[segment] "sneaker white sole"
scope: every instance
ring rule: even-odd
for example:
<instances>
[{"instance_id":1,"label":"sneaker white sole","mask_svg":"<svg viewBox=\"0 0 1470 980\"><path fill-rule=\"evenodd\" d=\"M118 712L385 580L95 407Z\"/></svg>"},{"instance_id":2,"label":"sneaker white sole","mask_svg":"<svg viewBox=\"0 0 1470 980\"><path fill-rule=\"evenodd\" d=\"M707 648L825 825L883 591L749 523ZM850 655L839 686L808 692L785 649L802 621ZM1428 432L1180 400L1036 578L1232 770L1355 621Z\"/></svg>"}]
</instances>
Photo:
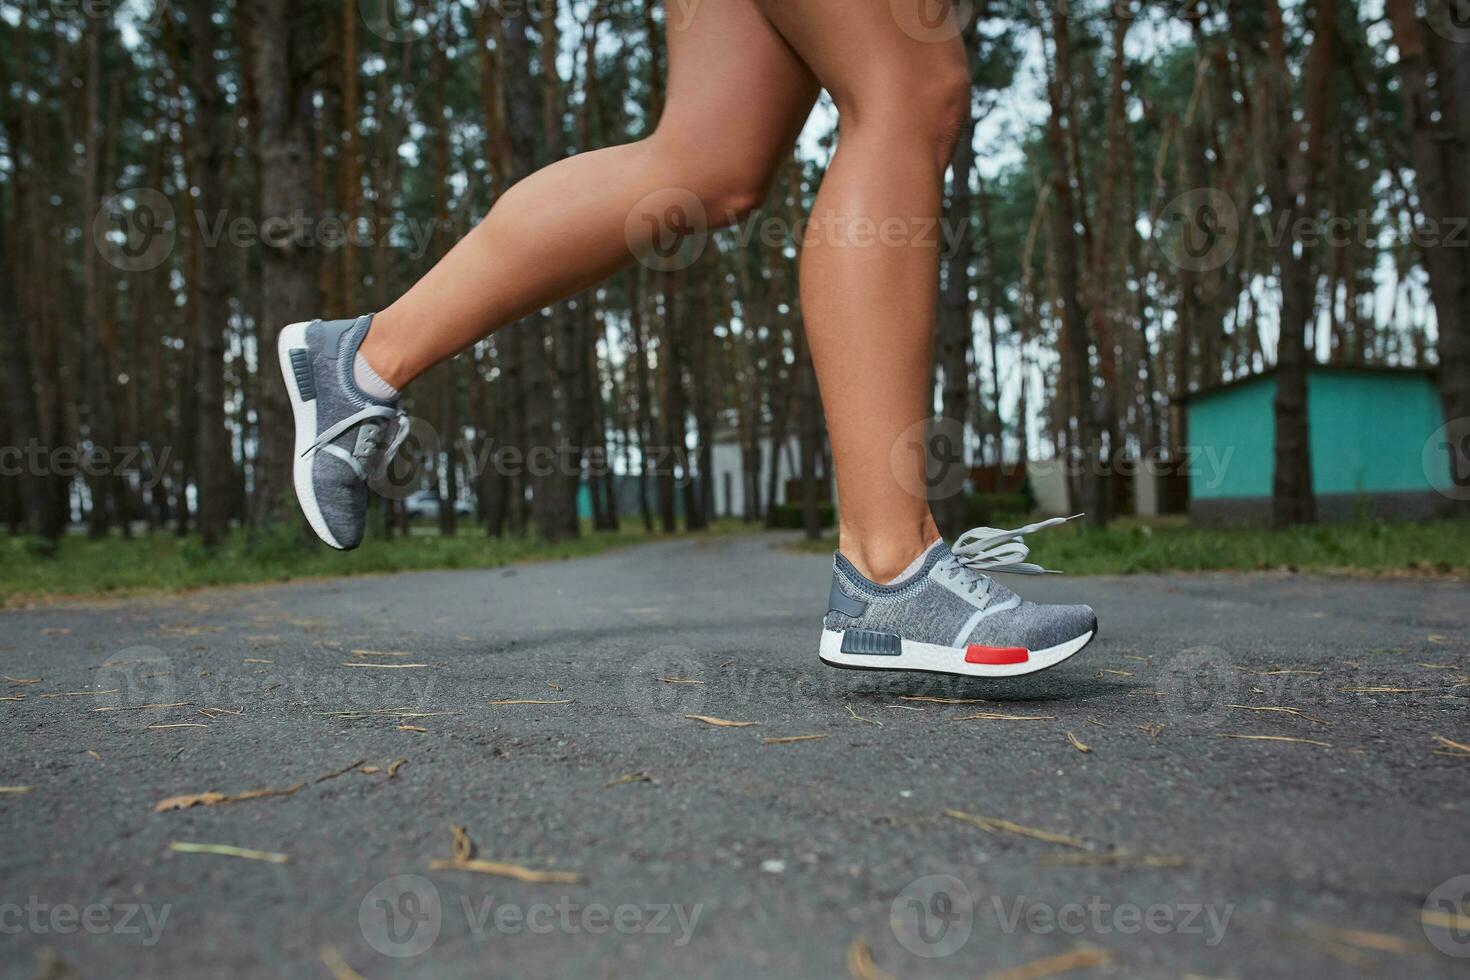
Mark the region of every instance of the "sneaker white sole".
<instances>
[{"instance_id":1,"label":"sneaker white sole","mask_svg":"<svg viewBox=\"0 0 1470 980\"><path fill-rule=\"evenodd\" d=\"M312 473L312 457L304 454L317 437L316 400L304 400L296 382L290 355L292 349L307 349L306 336L308 322L300 322L284 327L278 339L278 360L295 419L295 445L293 467L293 485L299 503L312 529L324 543L337 550L345 550L328 528L315 495Z\"/></svg>"},{"instance_id":2,"label":"sneaker white sole","mask_svg":"<svg viewBox=\"0 0 1470 980\"><path fill-rule=\"evenodd\" d=\"M917 671L962 676L997 678L1025 675L1053 667L1071 657L1085 647L1097 633L1095 628L1075 638L1042 650L1028 650L1026 662L1010 664L983 664L966 662L967 648L901 640L901 653L884 655L846 653L842 651L844 631L823 630L819 655L821 660L829 666L847 669Z\"/></svg>"}]
</instances>

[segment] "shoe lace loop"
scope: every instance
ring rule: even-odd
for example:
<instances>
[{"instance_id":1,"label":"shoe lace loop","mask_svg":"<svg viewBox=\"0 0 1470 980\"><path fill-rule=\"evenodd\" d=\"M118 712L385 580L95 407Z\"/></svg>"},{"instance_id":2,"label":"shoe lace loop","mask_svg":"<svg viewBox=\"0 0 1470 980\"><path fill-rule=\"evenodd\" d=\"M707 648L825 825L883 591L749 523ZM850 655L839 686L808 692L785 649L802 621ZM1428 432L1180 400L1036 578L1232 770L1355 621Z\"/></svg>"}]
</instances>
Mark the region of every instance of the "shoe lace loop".
<instances>
[{"instance_id":1,"label":"shoe lace loop","mask_svg":"<svg viewBox=\"0 0 1470 980\"><path fill-rule=\"evenodd\" d=\"M349 465L360 479L369 479L364 463L376 456L383 426L379 419L393 420L394 434L381 458L384 465L393 459L407 438L410 426L408 413L396 407L369 405L357 412L340 420L325 430L301 454L305 456L324 451L341 459ZM365 427L351 453L331 443L342 434L360 425Z\"/></svg>"},{"instance_id":2,"label":"shoe lace loop","mask_svg":"<svg viewBox=\"0 0 1470 980\"><path fill-rule=\"evenodd\" d=\"M1024 535L1062 524L1081 516L1080 514L1067 517L1056 517L1011 530L1004 530L988 527L973 528L959 536L951 549L955 565L975 572L1037 575L1058 573L1026 560L1030 551L1023 539ZM952 570L951 577L958 571L957 567Z\"/></svg>"}]
</instances>

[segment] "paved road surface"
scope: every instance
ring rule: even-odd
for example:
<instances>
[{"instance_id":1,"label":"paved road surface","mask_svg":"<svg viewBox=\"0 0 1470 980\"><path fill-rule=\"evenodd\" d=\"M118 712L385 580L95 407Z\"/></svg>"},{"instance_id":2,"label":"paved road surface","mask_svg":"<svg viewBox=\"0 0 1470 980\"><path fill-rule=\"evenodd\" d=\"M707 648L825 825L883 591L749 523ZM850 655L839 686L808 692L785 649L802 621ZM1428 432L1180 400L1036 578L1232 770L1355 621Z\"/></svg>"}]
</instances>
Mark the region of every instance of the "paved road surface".
<instances>
[{"instance_id":1,"label":"paved road surface","mask_svg":"<svg viewBox=\"0 0 1470 980\"><path fill-rule=\"evenodd\" d=\"M0 618L0 710L6 720L0 784L32 789L0 794L2 975L326 977L349 966L364 976L839 977L863 968L860 942L878 969L902 977L971 977L1068 954L1094 975L1129 977L1450 977L1470 972L1470 934L1420 922L1423 909L1448 917L1469 886L1470 758L1436 753L1436 735L1470 743L1470 591L1464 584L1228 575L1028 580L1029 595L1094 603L1103 632L1080 657L1042 675L996 683L830 670L814 657L828 563L755 536L662 543L569 563L293 584L13 613ZM430 865L452 857L450 824L464 825L483 859L582 876L582 883L522 881ZM161 813L154 805L174 795L292 788L295 792ZM170 850L173 842L231 845L288 856L287 863ZM741 728L705 725L687 713L759 724ZM800 735L825 738L766 745L764 739ZM1010 822L983 826L947 811ZM1028 719L965 719L979 711ZM569 703L492 705L511 698Z\"/></svg>"}]
</instances>

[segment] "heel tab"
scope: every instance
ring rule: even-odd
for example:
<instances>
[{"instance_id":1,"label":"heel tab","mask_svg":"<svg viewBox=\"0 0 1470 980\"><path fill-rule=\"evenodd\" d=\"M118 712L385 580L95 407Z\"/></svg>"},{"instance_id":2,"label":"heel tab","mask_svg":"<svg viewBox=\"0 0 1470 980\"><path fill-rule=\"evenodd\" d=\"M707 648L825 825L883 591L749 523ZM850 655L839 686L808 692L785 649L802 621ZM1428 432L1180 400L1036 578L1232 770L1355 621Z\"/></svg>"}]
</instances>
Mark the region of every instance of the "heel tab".
<instances>
[{"instance_id":1,"label":"heel tab","mask_svg":"<svg viewBox=\"0 0 1470 980\"><path fill-rule=\"evenodd\" d=\"M851 597L842 589L840 573L834 568L829 595L829 612L836 612L850 617L857 618L863 616L866 612L869 605L865 602Z\"/></svg>"}]
</instances>

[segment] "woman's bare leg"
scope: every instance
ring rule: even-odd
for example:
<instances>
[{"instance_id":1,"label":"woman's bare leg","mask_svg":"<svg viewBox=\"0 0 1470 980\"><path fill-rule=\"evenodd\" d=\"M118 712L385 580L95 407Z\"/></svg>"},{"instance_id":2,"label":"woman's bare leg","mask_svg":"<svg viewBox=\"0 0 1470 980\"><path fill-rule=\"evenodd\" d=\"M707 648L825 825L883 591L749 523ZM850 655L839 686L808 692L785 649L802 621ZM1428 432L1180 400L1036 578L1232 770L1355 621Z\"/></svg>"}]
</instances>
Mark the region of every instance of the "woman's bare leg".
<instances>
[{"instance_id":1,"label":"woman's bare leg","mask_svg":"<svg viewBox=\"0 0 1470 980\"><path fill-rule=\"evenodd\" d=\"M909 456L910 472L894 472L892 447L931 412L931 360L943 172L971 97L965 56L958 39L935 43L906 34L889 4L853 4L840 0L723 0L674 10L669 33L669 100L657 131L645 141L571 157L526 179L506 193L485 220L399 301L378 315L361 351L386 382L400 389L421 372L509 322L601 280L628 262L639 230L659 227L634 213L641 207L653 213L693 192L715 225L756 207L811 107L819 78L842 112L839 148L816 202L802 257L802 305L828 419L841 501L841 547L874 580L890 579L938 535L922 493L923 460ZM900 0L915 5L914 25L926 0Z\"/></svg>"},{"instance_id":2,"label":"woman's bare leg","mask_svg":"<svg viewBox=\"0 0 1470 980\"><path fill-rule=\"evenodd\" d=\"M750 0L690 4L673 0L668 7L669 80L667 101L654 134L636 143L577 154L525 178L502 195L488 215L404 296L376 316L360 351L385 382L400 389L424 371L517 319L591 286L625 266L661 225L664 209L697 197L712 228L739 219L759 206L809 113L819 88L811 73Z\"/></svg>"},{"instance_id":3,"label":"woman's bare leg","mask_svg":"<svg viewBox=\"0 0 1470 980\"><path fill-rule=\"evenodd\" d=\"M858 3L847 0L757 0L759 6L830 92L840 112L839 146L817 197L801 256L800 287L803 313L826 413L839 490L841 551L871 580L890 581L939 536L923 493L924 461L918 453L892 455L904 432L932 415L932 345L937 289L943 175L971 100L966 56L957 32L946 41L921 40L904 30L918 26L928 0ZM899 4L913 4L915 14L901 25Z\"/></svg>"}]
</instances>

